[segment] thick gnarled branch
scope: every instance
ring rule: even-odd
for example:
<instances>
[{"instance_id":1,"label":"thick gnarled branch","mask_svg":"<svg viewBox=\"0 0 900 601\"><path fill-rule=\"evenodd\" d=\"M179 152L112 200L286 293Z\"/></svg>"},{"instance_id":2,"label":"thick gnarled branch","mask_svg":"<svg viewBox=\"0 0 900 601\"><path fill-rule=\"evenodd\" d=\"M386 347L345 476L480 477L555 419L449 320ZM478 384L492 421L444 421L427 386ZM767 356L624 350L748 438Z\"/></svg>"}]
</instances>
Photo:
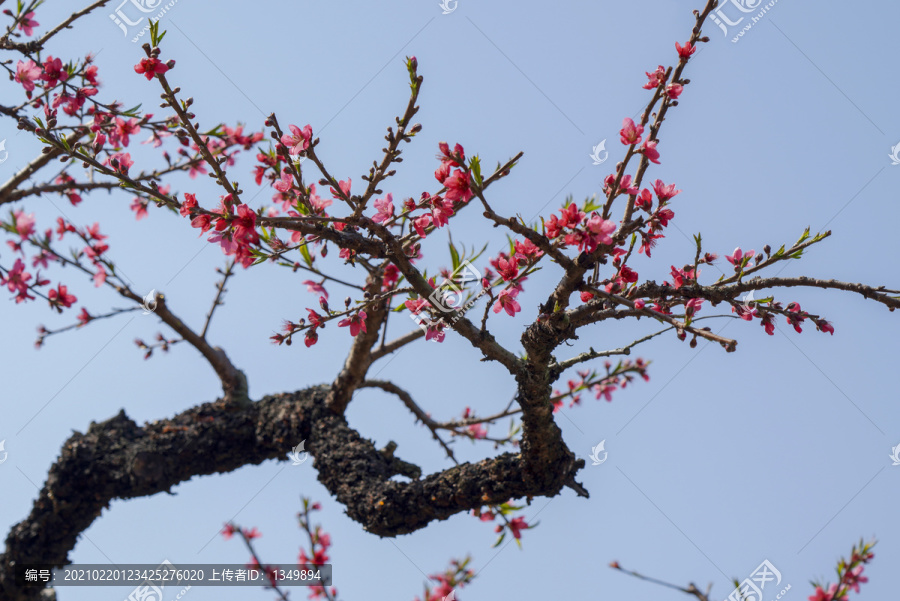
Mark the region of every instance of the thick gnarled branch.
<instances>
[{"instance_id":1,"label":"thick gnarled branch","mask_svg":"<svg viewBox=\"0 0 900 601\"><path fill-rule=\"evenodd\" d=\"M319 386L294 393L269 396L242 409L222 402L200 404L170 419L139 426L122 412L103 423L93 423L85 434L75 433L65 444L28 517L10 531L0 563L0 597L6 601L37 601L40 588L18 588L14 580L13 566L29 563L65 565L78 537L114 499L136 498L163 492L198 475L230 472L240 467L285 457L293 446L305 439L320 481L367 531L384 537L412 532L458 513L527 496L552 496L558 493L572 466L547 465L550 477L537 484L525 477L522 456L508 453L473 464L466 463L414 481L400 482L390 480L396 469L395 461L347 425L345 418L329 409L325 401L329 387ZM194 451L186 456L182 451L188 447Z\"/></svg>"}]
</instances>

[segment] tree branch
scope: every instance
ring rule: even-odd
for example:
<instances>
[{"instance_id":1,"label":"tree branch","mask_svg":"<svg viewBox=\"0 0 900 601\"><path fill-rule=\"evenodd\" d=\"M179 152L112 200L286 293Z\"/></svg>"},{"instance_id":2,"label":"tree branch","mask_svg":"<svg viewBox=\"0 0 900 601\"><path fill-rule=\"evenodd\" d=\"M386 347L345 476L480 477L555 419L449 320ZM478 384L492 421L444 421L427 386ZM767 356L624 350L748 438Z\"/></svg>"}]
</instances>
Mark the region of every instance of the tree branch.
<instances>
[{"instance_id":1,"label":"tree branch","mask_svg":"<svg viewBox=\"0 0 900 601\"><path fill-rule=\"evenodd\" d=\"M78 538L113 500L152 496L199 475L230 472L244 465L256 465L270 459L283 459L297 441L305 440L307 450L313 455L319 480L347 509L348 515L373 534L391 537L415 531L433 522L489 504L497 504L528 496L552 496L560 492L561 482L549 488L526 482L521 455L508 453L473 464L465 463L411 482L391 481L393 461L328 408L325 401L329 386L319 386L297 392L268 396L241 409L221 402L201 404L169 419L139 426L122 412L105 422L93 423L85 434L75 433L64 445L59 459L53 465L29 516L10 531L0 562L0 597L6 601L36 601L40 595L39 587L20 588L15 585L13 566L31 563L65 566Z\"/></svg>"}]
</instances>

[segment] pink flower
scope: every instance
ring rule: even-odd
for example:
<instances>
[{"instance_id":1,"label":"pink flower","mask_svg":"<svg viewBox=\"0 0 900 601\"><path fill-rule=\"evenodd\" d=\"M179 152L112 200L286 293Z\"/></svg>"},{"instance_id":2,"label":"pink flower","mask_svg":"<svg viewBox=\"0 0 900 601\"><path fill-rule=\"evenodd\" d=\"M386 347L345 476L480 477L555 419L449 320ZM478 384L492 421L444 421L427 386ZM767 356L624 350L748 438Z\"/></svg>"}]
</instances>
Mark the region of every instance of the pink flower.
<instances>
[{"instance_id":1,"label":"pink flower","mask_svg":"<svg viewBox=\"0 0 900 601\"><path fill-rule=\"evenodd\" d=\"M55 58L51 55L48 55L47 59L43 64L44 71L39 78L47 82L47 87L54 87L58 82L67 80L69 76L68 72L64 67L60 59L59 58Z\"/></svg>"},{"instance_id":2,"label":"pink flower","mask_svg":"<svg viewBox=\"0 0 900 601\"><path fill-rule=\"evenodd\" d=\"M666 227L671 219L674 218L674 213L671 209L667 208L657 209L656 218L659 222L661 226Z\"/></svg>"},{"instance_id":3,"label":"pink flower","mask_svg":"<svg viewBox=\"0 0 900 601\"><path fill-rule=\"evenodd\" d=\"M506 311L508 315L512 316L521 311L521 306L515 299L519 291L518 289L514 288L512 289L507 289L500 292L493 308L494 313L498 313L502 310Z\"/></svg>"},{"instance_id":4,"label":"pink flower","mask_svg":"<svg viewBox=\"0 0 900 601\"><path fill-rule=\"evenodd\" d=\"M190 210L198 206L198 203L195 194L189 193L184 194L185 199L180 208L179 212L181 216L186 217L190 215Z\"/></svg>"},{"instance_id":5,"label":"pink flower","mask_svg":"<svg viewBox=\"0 0 900 601\"><path fill-rule=\"evenodd\" d=\"M431 225L432 221L432 217L429 213L413 220L413 225L419 237L424 239L426 236L425 228Z\"/></svg>"},{"instance_id":6,"label":"pink flower","mask_svg":"<svg viewBox=\"0 0 900 601\"><path fill-rule=\"evenodd\" d=\"M143 58L138 65L133 66L136 73L144 75L148 81L158 74L164 74L170 69L165 63L156 58Z\"/></svg>"},{"instance_id":7,"label":"pink flower","mask_svg":"<svg viewBox=\"0 0 900 601\"><path fill-rule=\"evenodd\" d=\"M246 204L237 205L237 211L236 216L232 223L234 240L244 244L255 244L259 242L259 236L255 229L257 214Z\"/></svg>"},{"instance_id":8,"label":"pink flower","mask_svg":"<svg viewBox=\"0 0 900 601\"><path fill-rule=\"evenodd\" d=\"M616 191L616 195L620 194L637 195L640 191L632 182L633 177L630 173L622 177L619 183L619 186ZM611 187L615 184L616 176L611 174L605 178L603 192L609 194Z\"/></svg>"},{"instance_id":9,"label":"pink flower","mask_svg":"<svg viewBox=\"0 0 900 601\"><path fill-rule=\"evenodd\" d=\"M646 72L649 81L642 87L645 89L655 89L662 83L665 81L666 69L660 64L654 72Z\"/></svg>"},{"instance_id":10,"label":"pink flower","mask_svg":"<svg viewBox=\"0 0 900 601\"><path fill-rule=\"evenodd\" d=\"M242 533L246 538L251 540L257 538L261 537L262 535L255 526L252 530L242 529Z\"/></svg>"},{"instance_id":11,"label":"pink flower","mask_svg":"<svg viewBox=\"0 0 900 601\"><path fill-rule=\"evenodd\" d=\"M522 517L517 517L510 521L508 525L515 539L520 539L521 535L520 531L529 527L524 518Z\"/></svg>"},{"instance_id":12,"label":"pink flower","mask_svg":"<svg viewBox=\"0 0 900 601\"><path fill-rule=\"evenodd\" d=\"M311 309L307 308L308 314L308 320L313 327L313 328L320 327L323 321L323 316L319 314L315 311ZM321 300L325 300L324 298Z\"/></svg>"},{"instance_id":13,"label":"pink flower","mask_svg":"<svg viewBox=\"0 0 900 601\"><path fill-rule=\"evenodd\" d=\"M673 277L674 287L675 289L679 289L683 285L685 281L692 281L696 279L697 274L695 274L693 269L681 269L671 266L671 270L670 272Z\"/></svg>"},{"instance_id":14,"label":"pink flower","mask_svg":"<svg viewBox=\"0 0 900 601\"><path fill-rule=\"evenodd\" d=\"M84 78L93 86L98 86L99 82L97 79L98 66L93 65L84 70Z\"/></svg>"},{"instance_id":15,"label":"pink flower","mask_svg":"<svg viewBox=\"0 0 900 601\"><path fill-rule=\"evenodd\" d=\"M451 154L448 143L444 142L439 142L439 149L442 153L438 157L443 162L457 166L461 166L465 161L465 156L463 147L458 143L454 145L454 149Z\"/></svg>"},{"instance_id":16,"label":"pink flower","mask_svg":"<svg viewBox=\"0 0 900 601\"><path fill-rule=\"evenodd\" d=\"M566 208L560 209L561 217L561 227L577 228L583 220L586 214L578 209L575 203L570 203Z\"/></svg>"},{"instance_id":17,"label":"pink flower","mask_svg":"<svg viewBox=\"0 0 900 601\"><path fill-rule=\"evenodd\" d=\"M648 160L656 164L660 164L659 159L660 155L656 148L658 142L656 141L646 140L642 146L641 150Z\"/></svg>"},{"instance_id":18,"label":"pink flower","mask_svg":"<svg viewBox=\"0 0 900 601\"><path fill-rule=\"evenodd\" d=\"M99 287L105 283L107 276L107 274L102 266L97 266L97 270L92 278L94 282L95 287Z\"/></svg>"},{"instance_id":19,"label":"pink flower","mask_svg":"<svg viewBox=\"0 0 900 601\"><path fill-rule=\"evenodd\" d=\"M333 201L330 199L323 199L317 195L315 184L309 184L309 202L316 214L322 214L326 208L332 205ZM336 228L339 224L335 224ZM348 195L349 193L349 186L348 188Z\"/></svg>"},{"instance_id":20,"label":"pink flower","mask_svg":"<svg viewBox=\"0 0 900 601\"><path fill-rule=\"evenodd\" d=\"M148 204L146 200L136 196L130 206L130 207L136 214L136 220L140 220L148 216L148 212L147 210Z\"/></svg>"},{"instance_id":21,"label":"pink flower","mask_svg":"<svg viewBox=\"0 0 900 601\"><path fill-rule=\"evenodd\" d=\"M473 424L466 427L471 436L476 439L484 439L487 435L487 431L485 427L481 424Z\"/></svg>"},{"instance_id":22,"label":"pink flower","mask_svg":"<svg viewBox=\"0 0 900 601\"><path fill-rule=\"evenodd\" d=\"M610 234L616 230L616 224L608 220L604 220L598 215L594 213L591 218L587 221L586 226L588 230L594 234L593 240L596 244L605 245L613 243Z\"/></svg>"},{"instance_id":23,"label":"pink flower","mask_svg":"<svg viewBox=\"0 0 900 601\"><path fill-rule=\"evenodd\" d=\"M652 196L649 190L645 188L641 190L640 194L636 196L635 203L635 208L643 208L648 211L650 211L652 204Z\"/></svg>"},{"instance_id":24,"label":"pink flower","mask_svg":"<svg viewBox=\"0 0 900 601\"><path fill-rule=\"evenodd\" d=\"M361 310L346 319L340 321L338 324L339 327L344 327L349 326L351 335L354 337L358 335L360 331L366 334L366 326L365 321L367 316L365 311Z\"/></svg>"},{"instance_id":25,"label":"pink flower","mask_svg":"<svg viewBox=\"0 0 900 601\"><path fill-rule=\"evenodd\" d=\"M330 191L335 199L340 199L345 197L349 198L351 194L351 179L349 178L346 180L339 181L339 186L340 190L343 194L343 196L331 186Z\"/></svg>"},{"instance_id":26,"label":"pink flower","mask_svg":"<svg viewBox=\"0 0 900 601\"><path fill-rule=\"evenodd\" d=\"M198 175L202 175L207 173L205 164L202 160L198 160L190 163L189 168L189 177L194 180Z\"/></svg>"},{"instance_id":27,"label":"pink flower","mask_svg":"<svg viewBox=\"0 0 900 601\"><path fill-rule=\"evenodd\" d=\"M449 177L451 169L451 164L448 162L442 162L440 166L434 173L436 179L441 183Z\"/></svg>"},{"instance_id":28,"label":"pink flower","mask_svg":"<svg viewBox=\"0 0 900 601\"><path fill-rule=\"evenodd\" d=\"M687 314L691 316L695 314L702 306L704 299L698 297L688 300L685 304L685 309Z\"/></svg>"},{"instance_id":29,"label":"pink flower","mask_svg":"<svg viewBox=\"0 0 900 601\"><path fill-rule=\"evenodd\" d=\"M227 523L223 528L221 532L223 536L226 540L230 539L237 530L231 523Z\"/></svg>"},{"instance_id":30,"label":"pink flower","mask_svg":"<svg viewBox=\"0 0 900 601\"><path fill-rule=\"evenodd\" d=\"M696 50L696 48L689 41L683 46L676 42L675 45L680 58L683 60L686 60L692 56Z\"/></svg>"},{"instance_id":31,"label":"pink flower","mask_svg":"<svg viewBox=\"0 0 900 601\"><path fill-rule=\"evenodd\" d=\"M822 319L823 320L816 320L815 322L818 330L824 332L830 333L832 336L834 333L834 329L833 325L826 320Z\"/></svg>"},{"instance_id":32,"label":"pink flower","mask_svg":"<svg viewBox=\"0 0 900 601\"><path fill-rule=\"evenodd\" d=\"M625 118L623 121L623 126L620 132L620 138L622 143L626 145L639 144L643 140L641 136L644 130L643 125L636 125L631 118Z\"/></svg>"},{"instance_id":33,"label":"pink flower","mask_svg":"<svg viewBox=\"0 0 900 601\"><path fill-rule=\"evenodd\" d=\"M752 321L753 317L757 317L758 315L757 309L754 307L752 308L746 305L740 305L732 306L732 312L737 314L737 316L743 320L748 321Z\"/></svg>"},{"instance_id":34,"label":"pink flower","mask_svg":"<svg viewBox=\"0 0 900 601\"><path fill-rule=\"evenodd\" d=\"M16 69L15 81L21 84L27 93L34 90L35 86L34 82L40 78L41 71L34 61L29 59L28 62L18 61Z\"/></svg>"},{"instance_id":35,"label":"pink flower","mask_svg":"<svg viewBox=\"0 0 900 601\"><path fill-rule=\"evenodd\" d=\"M562 233L562 229L565 227L565 223L561 222L556 215L553 215L543 223L546 229L546 234L548 238L553 239L557 238Z\"/></svg>"},{"instance_id":36,"label":"pink flower","mask_svg":"<svg viewBox=\"0 0 900 601\"><path fill-rule=\"evenodd\" d=\"M377 199L374 201L374 205L377 211L376 215L374 215L372 219L377 223L382 223L391 219L396 211L392 199L392 194L388 193L384 199Z\"/></svg>"},{"instance_id":37,"label":"pink flower","mask_svg":"<svg viewBox=\"0 0 900 601\"><path fill-rule=\"evenodd\" d=\"M845 574L844 579L845 584L856 593L860 593L859 583L866 583L869 579L862 575L865 566L859 565Z\"/></svg>"},{"instance_id":38,"label":"pink flower","mask_svg":"<svg viewBox=\"0 0 900 601\"><path fill-rule=\"evenodd\" d=\"M755 251L751 250L745 254L740 247L737 247L731 255L726 255L725 257L728 262L735 266L735 270L740 269L742 264L745 259L749 261L755 255Z\"/></svg>"},{"instance_id":39,"label":"pink flower","mask_svg":"<svg viewBox=\"0 0 900 601\"><path fill-rule=\"evenodd\" d=\"M24 32L26 36L31 36L33 33L33 28L39 25L39 23L33 20L34 13L33 11L25 14L21 19L17 27Z\"/></svg>"},{"instance_id":40,"label":"pink flower","mask_svg":"<svg viewBox=\"0 0 900 601\"><path fill-rule=\"evenodd\" d=\"M315 282L311 280L307 280L302 283L307 286L307 291L320 294L322 296L327 300L329 295L323 285Z\"/></svg>"},{"instance_id":41,"label":"pink flower","mask_svg":"<svg viewBox=\"0 0 900 601\"><path fill-rule=\"evenodd\" d=\"M453 201L448 198L442 198L439 194L430 198L430 202L432 207L432 217L435 227L439 228L447 225L449 218L454 215L453 205Z\"/></svg>"},{"instance_id":42,"label":"pink flower","mask_svg":"<svg viewBox=\"0 0 900 601\"><path fill-rule=\"evenodd\" d=\"M293 178L288 168L284 168L280 177L280 180L274 183L273 187L280 192L286 193L292 189L293 183Z\"/></svg>"},{"instance_id":43,"label":"pink flower","mask_svg":"<svg viewBox=\"0 0 900 601\"><path fill-rule=\"evenodd\" d=\"M463 202L468 202L474 195L470 188L470 176L468 172L457 169L446 179L442 183L447 189L445 196L448 200Z\"/></svg>"},{"instance_id":44,"label":"pink flower","mask_svg":"<svg viewBox=\"0 0 900 601\"><path fill-rule=\"evenodd\" d=\"M33 234L35 229L35 218L33 213L26 215L21 209L13 212L15 220L15 225L16 231L23 240L27 238Z\"/></svg>"},{"instance_id":45,"label":"pink flower","mask_svg":"<svg viewBox=\"0 0 900 601\"><path fill-rule=\"evenodd\" d=\"M48 298L51 306L55 307L61 305L69 309L77 300L77 298L67 292L67 286L59 284L57 289L51 289L48 293Z\"/></svg>"},{"instance_id":46,"label":"pink flower","mask_svg":"<svg viewBox=\"0 0 900 601\"><path fill-rule=\"evenodd\" d=\"M645 304L646 304L644 300L639 298L634 301L634 308L640 310L645 308Z\"/></svg>"},{"instance_id":47,"label":"pink flower","mask_svg":"<svg viewBox=\"0 0 900 601\"><path fill-rule=\"evenodd\" d=\"M443 330L443 323L431 326L427 326L425 340L427 341L434 340L439 343L443 342L445 338L445 333Z\"/></svg>"},{"instance_id":48,"label":"pink flower","mask_svg":"<svg viewBox=\"0 0 900 601\"><path fill-rule=\"evenodd\" d=\"M673 83L667 86L665 91L667 96L671 99L677 99L683 91L683 84Z\"/></svg>"},{"instance_id":49,"label":"pink flower","mask_svg":"<svg viewBox=\"0 0 900 601\"><path fill-rule=\"evenodd\" d=\"M50 253L42 248L38 255L34 256L32 260L32 266L36 267L40 264L44 269L48 269L48 261L54 258ZM48 229L47 234L51 233Z\"/></svg>"},{"instance_id":50,"label":"pink flower","mask_svg":"<svg viewBox=\"0 0 900 601\"><path fill-rule=\"evenodd\" d=\"M492 263L504 281L512 281L518 274L518 263L515 259L510 259L504 255L501 255L496 261Z\"/></svg>"},{"instance_id":51,"label":"pink flower","mask_svg":"<svg viewBox=\"0 0 900 601\"><path fill-rule=\"evenodd\" d=\"M293 156L297 155L301 152L307 150L312 137L312 132L311 125L307 124L302 130L295 125L289 125L292 135L284 134L281 139L282 144L289 148L289 154Z\"/></svg>"},{"instance_id":52,"label":"pink flower","mask_svg":"<svg viewBox=\"0 0 900 601\"><path fill-rule=\"evenodd\" d=\"M414 314L418 314L423 308L427 307L429 303L426 299L422 298L412 299L405 301L404 305L408 309Z\"/></svg>"},{"instance_id":53,"label":"pink flower","mask_svg":"<svg viewBox=\"0 0 900 601\"><path fill-rule=\"evenodd\" d=\"M34 297L28 295L28 286L27 282L31 279L32 275L24 271L25 265L21 259L16 259L12 269L7 272L5 276L0 273L0 286L7 286L10 292L16 293L16 304L26 300L34 300Z\"/></svg>"},{"instance_id":54,"label":"pink flower","mask_svg":"<svg viewBox=\"0 0 900 601\"><path fill-rule=\"evenodd\" d=\"M516 240L514 243L515 257L520 265L536 260L544 254L534 243L527 239L523 241Z\"/></svg>"},{"instance_id":55,"label":"pink flower","mask_svg":"<svg viewBox=\"0 0 900 601\"><path fill-rule=\"evenodd\" d=\"M82 307L80 312L77 317L79 323L79 327L85 325L93 319L93 318L89 313L85 307Z\"/></svg>"},{"instance_id":56,"label":"pink flower","mask_svg":"<svg viewBox=\"0 0 900 601\"><path fill-rule=\"evenodd\" d=\"M661 180L657 179L653 185L654 190L661 203L669 200L678 194L682 190L676 190L674 184L665 185Z\"/></svg>"},{"instance_id":57,"label":"pink flower","mask_svg":"<svg viewBox=\"0 0 900 601\"><path fill-rule=\"evenodd\" d=\"M129 153L115 153L108 160L109 164L118 172L124 175L128 174L129 169L134 163Z\"/></svg>"},{"instance_id":58,"label":"pink flower","mask_svg":"<svg viewBox=\"0 0 900 601\"><path fill-rule=\"evenodd\" d=\"M192 219L191 224L192 227L201 229L201 235L208 231L212 226L211 224L212 216L207 214L198 215Z\"/></svg>"}]
</instances>

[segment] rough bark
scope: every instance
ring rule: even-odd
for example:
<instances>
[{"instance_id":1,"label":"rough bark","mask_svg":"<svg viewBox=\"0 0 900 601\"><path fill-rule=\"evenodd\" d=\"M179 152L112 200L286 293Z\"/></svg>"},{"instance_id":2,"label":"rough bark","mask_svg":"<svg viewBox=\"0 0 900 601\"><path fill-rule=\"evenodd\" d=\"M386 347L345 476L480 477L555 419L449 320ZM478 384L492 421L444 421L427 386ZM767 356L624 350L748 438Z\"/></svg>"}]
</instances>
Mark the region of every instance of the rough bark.
<instances>
[{"instance_id":1,"label":"rough bark","mask_svg":"<svg viewBox=\"0 0 900 601\"><path fill-rule=\"evenodd\" d=\"M139 426L123 412L104 422L92 423L85 434L75 432L66 442L27 518L12 529L6 540L6 550L0 557L0 599L7 601L32 601L40 598L40 588L22 588L15 586L13 567L31 563L66 565L78 538L113 500L141 497L163 492L198 475L229 472L245 465L254 465L270 459L282 460L299 441L305 440L320 481L368 532L387 537L416 531L430 523L487 504L505 502L512 498L556 495L575 471L570 452L562 445L556 453L542 453L551 461L539 467L540 460L525 461L522 455L507 453L472 464L466 463L420 479L404 482L390 480L398 471L396 459L377 450L373 443L348 425L344 417L326 407L329 386L318 386L295 392L269 396L244 408L220 401L201 404L171 418Z\"/></svg>"}]
</instances>

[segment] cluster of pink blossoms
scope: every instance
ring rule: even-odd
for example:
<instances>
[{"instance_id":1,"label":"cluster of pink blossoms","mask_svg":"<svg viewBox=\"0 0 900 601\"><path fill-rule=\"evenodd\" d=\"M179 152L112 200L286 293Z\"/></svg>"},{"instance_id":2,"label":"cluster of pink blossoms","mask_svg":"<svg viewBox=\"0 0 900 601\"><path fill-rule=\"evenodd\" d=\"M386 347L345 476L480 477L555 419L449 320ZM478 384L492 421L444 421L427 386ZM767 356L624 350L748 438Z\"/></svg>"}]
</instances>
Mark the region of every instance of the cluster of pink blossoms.
<instances>
[{"instance_id":1,"label":"cluster of pink blossoms","mask_svg":"<svg viewBox=\"0 0 900 601\"><path fill-rule=\"evenodd\" d=\"M566 398L570 398L570 408L580 404L582 391L590 390L594 393L597 400L603 398L608 402L612 402L612 393L619 389L625 389L627 385L634 381L634 375L639 375L644 381L649 381L648 367L649 363L640 357L633 361L626 359L614 366L608 361L604 362L605 374L594 370L577 371L578 379L571 379L567 381L568 390L564 392L554 389L551 399L554 414L561 409Z\"/></svg>"},{"instance_id":2,"label":"cluster of pink blossoms","mask_svg":"<svg viewBox=\"0 0 900 601\"><path fill-rule=\"evenodd\" d=\"M247 269L255 260L251 251L251 246L259 244L259 235L256 229L257 214L246 204L236 204L229 194L220 198L219 207L209 213L198 214L191 219L191 226L201 230L201 235L212 229L213 233L209 236L208 241L219 243L225 255L234 255L236 260ZM198 204L195 194L185 193L185 198L180 210L181 215L187 217L196 212Z\"/></svg>"},{"instance_id":3,"label":"cluster of pink blossoms","mask_svg":"<svg viewBox=\"0 0 900 601\"><path fill-rule=\"evenodd\" d=\"M58 226L56 232L61 240L66 233L74 232L88 244L82 251L94 264L96 269L95 282L99 286L105 279L105 271L100 260L101 256L109 247L102 242L107 236L100 234L98 223L80 231L60 217L57 220ZM16 304L35 299L28 291L50 284L50 280L41 278L39 271L32 282L32 274L26 271L26 266L22 258L17 258L12 267L4 273L0 269L0 286L6 286L11 293L15 294ZM12 221L8 224L0 223L20 237L18 241L8 240L7 243L13 251L25 257L23 244L33 238L38 239L34 214L25 214L22 210L12 211ZM46 297L51 307L60 310L71 307L78 300L73 294L69 293L66 285L60 283L47 291ZM49 262L57 260L54 255L43 248L32 258L32 267L48 268ZM43 234L43 239L49 242L53 234L53 229L46 229Z\"/></svg>"},{"instance_id":4,"label":"cluster of pink blossoms","mask_svg":"<svg viewBox=\"0 0 900 601\"><path fill-rule=\"evenodd\" d=\"M861 542L853 548L850 561L840 560L837 570L839 582L824 587L817 584L813 595L808 597L808 601L849 601L849 591L860 593L860 584L868 583L868 577L863 575L864 565L871 561L875 555L870 551L875 542L865 543Z\"/></svg>"}]
</instances>

